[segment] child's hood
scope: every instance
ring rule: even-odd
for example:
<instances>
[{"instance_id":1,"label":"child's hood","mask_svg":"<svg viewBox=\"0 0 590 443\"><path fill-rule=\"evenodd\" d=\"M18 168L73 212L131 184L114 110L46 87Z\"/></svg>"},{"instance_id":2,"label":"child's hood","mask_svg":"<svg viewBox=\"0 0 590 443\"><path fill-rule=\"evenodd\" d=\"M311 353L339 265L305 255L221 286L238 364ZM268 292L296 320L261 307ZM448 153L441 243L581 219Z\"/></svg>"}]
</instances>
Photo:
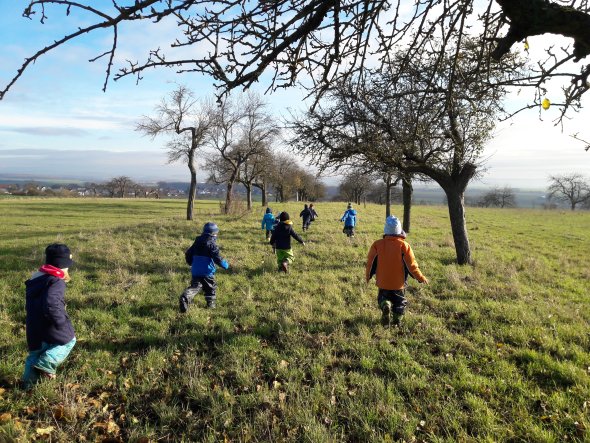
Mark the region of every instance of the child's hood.
<instances>
[{"instance_id":1,"label":"child's hood","mask_svg":"<svg viewBox=\"0 0 590 443\"><path fill-rule=\"evenodd\" d=\"M350 215L356 216L357 212L355 209L349 209L348 211Z\"/></svg>"}]
</instances>

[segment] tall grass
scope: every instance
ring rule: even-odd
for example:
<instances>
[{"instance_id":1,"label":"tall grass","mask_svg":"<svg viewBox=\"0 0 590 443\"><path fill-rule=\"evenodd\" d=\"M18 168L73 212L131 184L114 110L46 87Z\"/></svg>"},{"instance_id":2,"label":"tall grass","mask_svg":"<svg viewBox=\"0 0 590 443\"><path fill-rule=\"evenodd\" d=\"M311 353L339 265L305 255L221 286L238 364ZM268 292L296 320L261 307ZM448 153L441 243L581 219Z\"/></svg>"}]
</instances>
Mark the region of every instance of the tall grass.
<instances>
[{"instance_id":1,"label":"tall grass","mask_svg":"<svg viewBox=\"0 0 590 443\"><path fill-rule=\"evenodd\" d=\"M590 214L525 210L469 209L468 224L475 265L456 266L447 212L443 207L414 207L413 231L408 237L421 268L432 284L424 287L412 281L408 290L409 310L401 329L384 329L379 325L375 285L364 283L364 264L369 245L381 236L384 209L375 205L359 206L360 220L357 236L349 240L341 231L342 204L317 204L320 217L305 234L306 247L294 243L295 260L288 275L278 274L275 261L260 229L263 207L244 217L221 216L217 202L197 202L195 223L183 220L184 201L0 199L0 441L27 441L38 438L66 441L308 441L312 442L361 441L590 441L590 309ZM58 240L70 245L76 262L66 297L79 342L54 381L44 382L27 394L16 387L26 353L24 325L24 282L42 262L45 245ZM182 254L209 219L221 226L218 243L232 270L218 273L218 310L206 310L201 297L185 316L177 313L178 296L191 279ZM270 205L291 213L298 233L300 204Z\"/></svg>"}]
</instances>

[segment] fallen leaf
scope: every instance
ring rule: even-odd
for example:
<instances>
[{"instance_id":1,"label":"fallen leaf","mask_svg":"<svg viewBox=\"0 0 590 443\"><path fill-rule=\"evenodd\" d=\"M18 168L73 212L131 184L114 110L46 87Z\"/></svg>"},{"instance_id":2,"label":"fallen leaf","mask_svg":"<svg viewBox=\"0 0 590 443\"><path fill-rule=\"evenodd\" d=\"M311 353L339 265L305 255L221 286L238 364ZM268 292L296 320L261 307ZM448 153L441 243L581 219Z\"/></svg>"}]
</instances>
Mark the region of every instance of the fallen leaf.
<instances>
[{"instance_id":1,"label":"fallen leaf","mask_svg":"<svg viewBox=\"0 0 590 443\"><path fill-rule=\"evenodd\" d=\"M24 408L23 409L24 414L28 416L32 415L36 412L37 408L36 407L32 407L28 406Z\"/></svg>"},{"instance_id":2,"label":"fallen leaf","mask_svg":"<svg viewBox=\"0 0 590 443\"><path fill-rule=\"evenodd\" d=\"M102 404L99 400L95 399L89 399L89 404L93 406L98 409L102 407Z\"/></svg>"},{"instance_id":3,"label":"fallen leaf","mask_svg":"<svg viewBox=\"0 0 590 443\"><path fill-rule=\"evenodd\" d=\"M120 429L118 425L113 421L109 421L107 424L107 432L110 433L118 433Z\"/></svg>"},{"instance_id":4,"label":"fallen leaf","mask_svg":"<svg viewBox=\"0 0 590 443\"><path fill-rule=\"evenodd\" d=\"M36 434L39 436L49 436L54 431L54 427L53 426L49 426L45 428L37 428L36 430Z\"/></svg>"},{"instance_id":5,"label":"fallen leaf","mask_svg":"<svg viewBox=\"0 0 590 443\"><path fill-rule=\"evenodd\" d=\"M2 396L6 391L6 389L4 388L0 388L0 396Z\"/></svg>"},{"instance_id":6,"label":"fallen leaf","mask_svg":"<svg viewBox=\"0 0 590 443\"><path fill-rule=\"evenodd\" d=\"M273 382L273 388L276 389L280 388L281 384L279 381L275 380Z\"/></svg>"},{"instance_id":7,"label":"fallen leaf","mask_svg":"<svg viewBox=\"0 0 590 443\"><path fill-rule=\"evenodd\" d=\"M288 367L289 363L285 360L281 360L279 364L279 367L284 368Z\"/></svg>"},{"instance_id":8,"label":"fallen leaf","mask_svg":"<svg viewBox=\"0 0 590 443\"><path fill-rule=\"evenodd\" d=\"M108 428L108 424L104 422L96 422L93 424L93 428L97 430L101 430L105 432L106 432L107 428Z\"/></svg>"},{"instance_id":9,"label":"fallen leaf","mask_svg":"<svg viewBox=\"0 0 590 443\"><path fill-rule=\"evenodd\" d=\"M60 420L64 418L64 407L63 405L59 405L55 407L54 407L52 411L53 416L56 420Z\"/></svg>"},{"instance_id":10,"label":"fallen leaf","mask_svg":"<svg viewBox=\"0 0 590 443\"><path fill-rule=\"evenodd\" d=\"M10 413L4 413L0 414L0 422L4 422L8 421L12 419L12 417Z\"/></svg>"}]
</instances>

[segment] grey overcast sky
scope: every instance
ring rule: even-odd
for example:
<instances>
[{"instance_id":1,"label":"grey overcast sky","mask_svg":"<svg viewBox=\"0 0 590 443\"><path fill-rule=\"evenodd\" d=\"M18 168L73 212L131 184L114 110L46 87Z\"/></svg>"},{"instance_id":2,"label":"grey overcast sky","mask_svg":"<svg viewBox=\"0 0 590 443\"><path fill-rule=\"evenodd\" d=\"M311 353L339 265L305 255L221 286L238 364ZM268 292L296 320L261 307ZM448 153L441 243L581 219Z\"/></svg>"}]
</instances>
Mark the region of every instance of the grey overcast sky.
<instances>
[{"instance_id":1,"label":"grey overcast sky","mask_svg":"<svg viewBox=\"0 0 590 443\"><path fill-rule=\"evenodd\" d=\"M138 86L132 78L109 83L106 94L101 90L104 79L105 62L87 63L90 59L103 52L109 44L110 33L102 33L73 42L44 56L26 72L0 104L0 175L25 174L100 180L123 174L138 180L186 180L186 167L180 164L167 165L163 148L166 142L165 138L147 139L132 129L142 115L150 114L158 101L175 87L174 81L185 84L201 96L210 96L214 91L211 79L200 76L187 74L180 76L169 70L148 71ZM569 136L574 133L590 141L590 113L585 109L565 122L563 129L554 125L557 109L539 112L532 110L498 125L495 136L485 149L486 170L477 186L507 185L522 188L546 188L548 175L576 172L590 176L590 152L584 152L584 144ZM72 28L75 17L66 17L62 12L54 11L45 25L21 17L22 3L0 0L0 41L6 42L0 48L0 85L5 85L26 57ZM147 36L132 25L119 32L118 60L143 58L146 50L168 40L174 29L173 23L163 23L157 31ZM287 108L300 109L304 106L302 90L292 89L273 93L266 97L277 117L287 115ZM542 49L553 37L541 37L529 40L532 51ZM263 94L266 85L262 82L254 89ZM522 100L514 91L509 100Z\"/></svg>"}]
</instances>

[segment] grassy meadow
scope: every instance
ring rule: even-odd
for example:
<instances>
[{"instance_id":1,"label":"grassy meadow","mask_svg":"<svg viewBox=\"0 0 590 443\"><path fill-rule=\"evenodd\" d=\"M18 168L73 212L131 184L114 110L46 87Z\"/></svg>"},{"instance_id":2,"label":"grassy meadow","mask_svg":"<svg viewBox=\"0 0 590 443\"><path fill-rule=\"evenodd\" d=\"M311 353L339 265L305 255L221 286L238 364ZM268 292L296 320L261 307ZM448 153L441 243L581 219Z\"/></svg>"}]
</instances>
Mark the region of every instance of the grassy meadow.
<instances>
[{"instance_id":1,"label":"grassy meadow","mask_svg":"<svg viewBox=\"0 0 590 443\"><path fill-rule=\"evenodd\" d=\"M414 206L411 234L407 237L430 286L409 282L409 310L400 329L383 329L376 303L376 286L364 283L364 264L370 244L381 236L384 208L376 205L359 206L358 236L347 239L338 220L346 204L317 203L319 218L304 235L306 247L294 243L295 261L287 275L277 273L275 260L260 228L263 207L243 216L221 216L218 202L197 202L195 222L184 221L185 202L172 200L66 199L0 199L0 442L33 440L107 442L189 441L222 442L423 442L539 442L590 441L590 213L515 209L467 209L468 227L475 265L456 266L446 207ZM17 388L26 355L24 297L24 282L43 261L45 245L57 241L69 244L76 262L65 298L79 341L55 379L38 385L29 393ZM182 255L204 223L210 220L221 226L218 243L232 270L218 272L218 309L205 311L201 295L186 315L178 314L178 296L191 280ZM299 204L271 205L274 211L287 209L300 233Z\"/></svg>"}]
</instances>

